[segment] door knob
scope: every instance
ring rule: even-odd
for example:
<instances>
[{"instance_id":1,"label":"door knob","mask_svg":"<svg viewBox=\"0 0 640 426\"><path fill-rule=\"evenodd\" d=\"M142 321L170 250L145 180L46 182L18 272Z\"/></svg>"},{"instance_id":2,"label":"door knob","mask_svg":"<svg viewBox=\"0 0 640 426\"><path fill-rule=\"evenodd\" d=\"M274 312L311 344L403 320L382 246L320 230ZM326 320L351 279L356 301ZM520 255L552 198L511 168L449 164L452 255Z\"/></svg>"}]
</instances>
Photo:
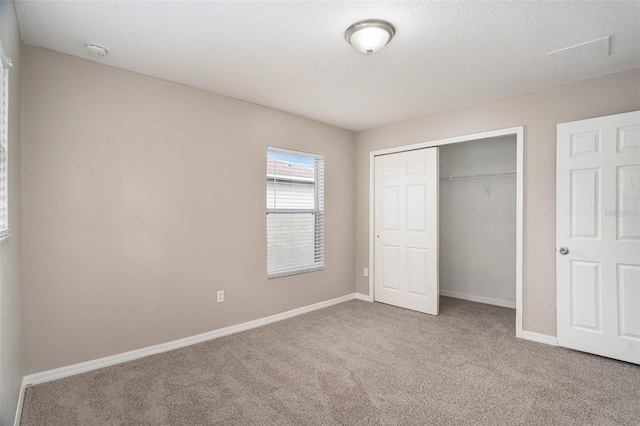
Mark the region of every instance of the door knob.
<instances>
[{"instance_id":1,"label":"door knob","mask_svg":"<svg viewBox=\"0 0 640 426\"><path fill-rule=\"evenodd\" d=\"M559 248L559 252L561 255L565 255L569 253L569 249L567 247L563 246Z\"/></svg>"}]
</instances>

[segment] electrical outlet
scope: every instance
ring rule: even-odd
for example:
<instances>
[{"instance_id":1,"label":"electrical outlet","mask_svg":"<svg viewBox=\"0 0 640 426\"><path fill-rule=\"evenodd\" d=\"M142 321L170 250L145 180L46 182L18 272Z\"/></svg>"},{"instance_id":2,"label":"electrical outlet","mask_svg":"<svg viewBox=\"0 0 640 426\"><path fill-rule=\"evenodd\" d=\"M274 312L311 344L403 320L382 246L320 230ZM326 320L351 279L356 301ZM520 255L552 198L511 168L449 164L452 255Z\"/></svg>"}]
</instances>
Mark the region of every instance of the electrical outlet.
<instances>
[{"instance_id":1,"label":"electrical outlet","mask_svg":"<svg viewBox=\"0 0 640 426\"><path fill-rule=\"evenodd\" d=\"M224 290L221 290L217 291L217 303L221 303L224 302Z\"/></svg>"},{"instance_id":2,"label":"electrical outlet","mask_svg":"<svg viewBox=\"0 0 640 426\"><path fill-rule=\"evenodd\" d=\"M368 277L368 268L365 267L363 271L363 273L364 277Z\"/></svg>"}]
</instances>

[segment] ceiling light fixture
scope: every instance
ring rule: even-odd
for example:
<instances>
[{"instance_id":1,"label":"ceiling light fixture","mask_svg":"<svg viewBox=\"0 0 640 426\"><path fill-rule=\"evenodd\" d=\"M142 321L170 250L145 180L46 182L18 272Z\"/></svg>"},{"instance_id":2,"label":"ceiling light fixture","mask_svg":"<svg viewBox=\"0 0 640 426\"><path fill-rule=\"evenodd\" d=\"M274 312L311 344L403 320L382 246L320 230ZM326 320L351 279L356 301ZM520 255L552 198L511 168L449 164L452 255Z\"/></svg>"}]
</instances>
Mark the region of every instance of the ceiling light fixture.
<instances>
[{"instance_id":1,"label":"ceiling light fixture","mask_svg":"<svg viewBox=\"0 0 640 426\"><path fill-rule=\"evenodd\" d=\"M95 44L86 44L85 46L86 52L95 57L105 57L107 53L107 50L103 47L99 45Z\"/></svg>"},{"instance_id":2,"label":"ceiling light fixture","mask_svg":"<svg viewBox=\"0 0 640 426\"><path fill-rule=\"evenodd\" d=\"M350 26L345 33L345 39L355 48L359 51L366 54L372 54L382 49L393 37L395 33L395 28L389 23L385 21L372 19L358 22Z\"/></svg>"}]
</instances>

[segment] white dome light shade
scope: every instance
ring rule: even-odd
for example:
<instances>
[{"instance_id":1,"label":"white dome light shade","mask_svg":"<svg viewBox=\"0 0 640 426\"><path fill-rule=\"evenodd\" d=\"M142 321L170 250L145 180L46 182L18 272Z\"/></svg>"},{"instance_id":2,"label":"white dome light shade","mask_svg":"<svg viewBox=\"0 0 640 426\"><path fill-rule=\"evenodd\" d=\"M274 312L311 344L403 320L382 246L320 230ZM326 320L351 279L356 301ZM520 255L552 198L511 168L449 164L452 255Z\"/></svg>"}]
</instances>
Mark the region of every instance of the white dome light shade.
<instances>
[{"instance_id":1,"label":"white dome light shade","mask_svg":"<svg viewBox=\"0 0 640 426\"><path fill-rule=\"evenodd\" d=\"M395 28L390 24L384 21L378 20L365 20L357 23L348 28L345 34L345 39L355 48L359 51L366 54L373 54L381 49L391 40L395 33Z\"/></svg>"},{"instance_id":2,"label":"white dome light shade","mask_svg":"<svg viewBox=\"0 0 640 426\"><path fill-rule=\"evenodd\" d=\"M371 54L376 52L386 45L390 38L389 34L386 30L376 27L369 27L356 31L351 37L350 42L356 49L363 53Z\"/></svg>"}]
</instances>

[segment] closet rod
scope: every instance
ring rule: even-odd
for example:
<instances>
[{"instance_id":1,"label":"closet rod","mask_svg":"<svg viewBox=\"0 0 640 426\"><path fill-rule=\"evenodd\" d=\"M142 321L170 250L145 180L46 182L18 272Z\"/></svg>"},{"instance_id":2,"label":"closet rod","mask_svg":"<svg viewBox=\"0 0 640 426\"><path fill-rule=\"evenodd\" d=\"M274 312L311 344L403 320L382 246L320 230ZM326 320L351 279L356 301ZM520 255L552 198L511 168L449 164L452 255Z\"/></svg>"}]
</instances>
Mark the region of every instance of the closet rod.
<instances>
[{"instance_id":1,"label":"closet rod","mask_svg":"<svg viewBox=\"0 0 640 426\"><path fill-rule=\"evenodd\" d=\"M514 176L518 173L515 171L509 171L505 172L490 173L482 174L477 174L457 176L449 176L440 178L440 180L460 180L477 179L481 179L495 177L501 177Z\"/></svg>"}]
</instances>

